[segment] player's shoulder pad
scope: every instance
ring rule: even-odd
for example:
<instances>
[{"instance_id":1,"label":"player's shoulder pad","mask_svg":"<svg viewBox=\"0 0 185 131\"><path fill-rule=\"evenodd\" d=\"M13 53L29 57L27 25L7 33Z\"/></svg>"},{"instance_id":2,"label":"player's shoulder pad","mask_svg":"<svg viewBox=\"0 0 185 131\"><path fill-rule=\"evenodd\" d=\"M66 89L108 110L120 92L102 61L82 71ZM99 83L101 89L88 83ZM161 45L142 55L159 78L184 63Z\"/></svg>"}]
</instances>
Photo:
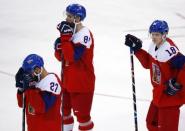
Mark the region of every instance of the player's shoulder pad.
<instances>
[{"instance_id":1,"label":"player's shoulder pad","mask_svg":"<svg viewBox=\"0 0 185 131\"><path fill-rule=\"evenodd\" d=\"M170 60L172 57L176 56L179 52L178 48L175 46L176 45L167 41L162 45L159 49L158 59L157 57L158 61L162 62L166 62Z\"/></svg>"},{"instance_id":2,"label":"player's shoulder pad","mask_svg":"<svg viewBox=\"0 0 185 131\"><path fill-rule=\"evenodd\" d=\"M56 74L48 74L46 77L36 84L36 87L40 89L41 91L45 91L50 92L57 95L60 94L61 90L61 88L60 83L55 75Z\"/></svg>"},{"instance_id":3,"label":"player's shoulder pad","mask_svg":"<svg viewBox=\"0 0 185 131\"><path fill-rule=\"evenodd\" d=\"M87 47L85 48L90 48L91 44L92 44L92 40L91 36L90 31L87 27L83 27L81 30L73 35L72 42L75 44L79 44L79 43L85 46Z\"/></svg>"}]
</instances>

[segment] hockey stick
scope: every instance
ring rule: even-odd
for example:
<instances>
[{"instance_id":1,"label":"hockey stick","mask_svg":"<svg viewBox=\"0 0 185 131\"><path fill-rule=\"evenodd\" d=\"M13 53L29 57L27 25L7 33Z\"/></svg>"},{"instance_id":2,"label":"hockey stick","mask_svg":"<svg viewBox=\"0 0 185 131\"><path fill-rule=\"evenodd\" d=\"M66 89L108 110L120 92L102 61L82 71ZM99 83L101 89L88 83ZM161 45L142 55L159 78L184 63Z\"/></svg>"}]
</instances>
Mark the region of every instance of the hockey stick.
<instances>
[{"instance_id":1,"label":"hockey stick","mask_svg":"<svg viewBox=\"0 0 185 131\"><path fill-rule=\"evenodd\" d=\"M63 110L63 95L64 95L62 91L61 101L62 99L61 104L61 112L62 116L61 114L62 120L62 128L61 126L62 130L63 131L64 131L64 118L63 113L64 115Z\"/></svg>"},{"instance_id":2,"label":"hockey stick","mask_svg":"<svg viewBox=\"0 0 185 131\"><path fill-rule=\"evenodd\" d=\"M23 99L22 97L23 100L22 107L23 105L22 109L23 107L22 112L22 131L25 131L25 107L26 109L25 102L25 95L23 91L23 97L22 95Z\"/></svg>"},{"instance_id":3,"label":"hockey stick","mask_svg":"<svg viewBox=\"0 0 185 131\"><path fill-rule=\"evenodd\" d=\"M137 117L137 113L136 98L135 83L134 67L134 61L133 54L134 56L134 52L130 47L130 56L131 66L131 70L132 84L133 96L133 100L134 114L135 129L135 131L138 131L138 126Z\"/></svg>"},{"instance_id":4,"label":"hockey stick","mask_svg":"<svg viewBox=\"0 0 185 131\"><path fill-rule=\"evenodd\" d=\"M63 94L63 89L62 89L61 100L61 110L62 124L62 128L61 126L62 130L63 131L64 131L64 120L63 117L64 119L63 106L64 105L63 102L64 104L63 99L64 92ZM61 54L61 82L63 82L63 61L64 63L63 58L63 54ZM63 88L64 87L60 87L62 88Z\"/></svg>"}]
</instances>

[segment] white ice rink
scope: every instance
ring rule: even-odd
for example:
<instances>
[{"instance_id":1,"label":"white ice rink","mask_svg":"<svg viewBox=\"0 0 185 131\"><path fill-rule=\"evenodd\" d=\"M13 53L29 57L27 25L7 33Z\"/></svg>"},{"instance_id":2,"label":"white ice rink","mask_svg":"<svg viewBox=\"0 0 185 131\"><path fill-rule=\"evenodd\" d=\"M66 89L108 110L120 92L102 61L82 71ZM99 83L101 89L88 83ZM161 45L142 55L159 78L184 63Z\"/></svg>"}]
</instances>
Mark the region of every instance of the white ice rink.
<instances>
[{"instance_id":1,"label":"white ice rink","mask_svg":"<svg viewBox=\"0 0 185 131\"><path fill-rule=\"evenodd\" d=\"M181 52L185 54L185 0L78 0L74 1L70 0L0 0L0 86L0 131L21 131L21 109L18 108L16 98L16 93L14 75L22 63L22 61L29 53L36 53L42 56L45 61L45 66L48 71L60 73L60 63L54 58L53 51L53 43L55 39L59 34L55 27L64 17L63 12L68 4L75 2L82 4L87 8L87 17L84 22L91 30L93 32L95 40L94 62L96 77L96 87L92 111L92 118L95 123L94 131L134 131L133 105L132 96L131 77L130 64L129 49L124 46L124 35L130 33L140 37L143 41L143 48L147 50L149 44L148 28L152 21L156 19L164 19L169 23L170 29L169 36L175 41ZM152 94L152 88L150 83L149 72L148 70L144 70L136 58L135 60L135 70L136 88L138 115L138 121L139 131L147 131L145 124L145 119ZM182 108L180 120L179 131L185 131L185 109ZM75 131L77 131L77 123L75 126Z\"/></svg>"}]
</instances>

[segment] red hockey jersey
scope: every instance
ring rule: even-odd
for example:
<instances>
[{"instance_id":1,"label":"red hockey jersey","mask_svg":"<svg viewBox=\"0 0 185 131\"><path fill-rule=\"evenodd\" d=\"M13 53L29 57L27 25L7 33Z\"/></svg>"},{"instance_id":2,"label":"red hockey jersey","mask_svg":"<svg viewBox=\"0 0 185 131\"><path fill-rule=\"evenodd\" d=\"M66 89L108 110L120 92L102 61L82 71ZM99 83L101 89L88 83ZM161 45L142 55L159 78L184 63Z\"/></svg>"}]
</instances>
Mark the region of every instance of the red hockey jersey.
<instances>
[{"instance_id":1,"label":"red hockey jersey","mask_svg":"<svg viewBox=\"0 0 185 131\"><path fill-rule=\"evenodd\" d=\"M167 38L165 42L157 49L156 45L153 42L151 45L148 52L147 52L142 49L138 50L135 54L145 69L150 69L151 82L153 86L153 102L156 106L161 107L172 106L181 105L185 103L185 80L184 82L185 74L185 67L184 65L181 69L173 68L172 65L171 60L176 58L175 57L180 54L179 50L178 49L171 39ZM176 95L172 96L167 95L164 91L166 90L166 84L170 78L176 78L178 83L179 83L183 85L183 87Z\"/></svg>"},{"instance_id":2,"label":"red hockey jersey","mask_svg":"<svg viewBox=\"0 0 185 131\"><path fill-rule=\"evenodd\" d=\"M49 74L43 79L39 82L37 83L35 88L32 88L25 91L25 95L26 103L25 101L26 109L26 118L28 131L42 131L40 130L47 131L61 131L61 124L62 124L60 111L61 103L61 88L59 79L53 74ZM17 93L17 98L19 107L22 107L22 93ZM52 97L51 95L55 96L53 103L50 108L47 108L47 104L46 100L51 101ZM44 96L45 94L49 94L48 93L52 94L45 97Z\"/></svg>"},{"instance_id":3,"label":"red hockey jersey","mask_svg":"<svg viewBox=\"0 0 185 131\"><path fill-rule=\"evenodd\" d=\"M74 34L70 42L61 43L62 52L63 56L62 63L62 79L63 87L67 89L67 91L72 92L92 92L94 91L95 81L95 77L93 63L94 40L92 34L87 27L83 27L80 31ZM61 61L61 55L59 52L55 51L55 57L59 60Z\"/></svg>"}]
</instances>

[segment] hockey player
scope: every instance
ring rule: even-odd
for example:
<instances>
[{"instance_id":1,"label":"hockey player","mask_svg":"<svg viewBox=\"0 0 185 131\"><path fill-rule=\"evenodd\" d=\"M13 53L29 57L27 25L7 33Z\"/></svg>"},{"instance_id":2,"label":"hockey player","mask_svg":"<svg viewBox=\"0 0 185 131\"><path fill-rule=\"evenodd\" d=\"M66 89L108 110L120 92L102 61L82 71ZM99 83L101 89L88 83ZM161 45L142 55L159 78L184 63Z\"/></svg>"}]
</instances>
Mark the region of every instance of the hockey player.
<instances>
[{"instance_id":1,"label":"hockey player","mask_svg":"<svg viewBox=\"0 0 185 131\"><path fill-rule=\"evenodd\" d=\"M142 41L136 37L130 34L126 35L125 45L129 46L134 52L136 57L137 57L145 69L150 69L151 82L153 86L153 99L150 105L148 113L146 120L147 124L148 131L178 131L179 116L180 112L179 108L185 103L185 80L184 82L185 74L185 59L184 55L180 53L177 47L171 39L167 37L168 31L169 33L169 28L167 22L160 20L155 20L151 25L149 29L149 33L151 34L152 42L148 52L144 51L146 50L141 49L142 45Z\"/></svg>"},{"instance_id":2,"label":"hockey player","mask_svg":"<svg viewBox=\"0 0 185 131\"><path fill-rule=\"evenodd\" d=\"M25 103L27 126L28 131L61 131L61 116L60 112L61 100L61 83L59 79L56 74L50 73L48 73L44 67L44 62L42 58L38 55L34 54L29 54L24 60L22 66L18 71L15 77L16 81L16 87L18 88L17 97L19 107L22 107L23 103L23 94L24 92L25 99Z\"/></svg>"},{"instance_id":3,"label":"hockey player","mask_svg":"<svg viewBox=\"0 0 185 131\"><path fill-rule=\"evenodd\" d=\"M62 82L65 89L63 97L63 113L64 131L73 131L73 126L74 120L71 114L71 110L73 110L73 114L77 117L77 121L79 122L79 131L88 131L92 130L94 125L91 119L90 113L92 104L93 97L95 84L95 77L93 63L93 56L94 42L92 34L87 27L83 26L82 22L86 16L86 9L82 5L76 4L69 4L66 9L66 21L62 21L58 26L58 29L60 33L60 37L55 41L55 57L60 61L62 61Z\"/></svg>"}]
</instances>

